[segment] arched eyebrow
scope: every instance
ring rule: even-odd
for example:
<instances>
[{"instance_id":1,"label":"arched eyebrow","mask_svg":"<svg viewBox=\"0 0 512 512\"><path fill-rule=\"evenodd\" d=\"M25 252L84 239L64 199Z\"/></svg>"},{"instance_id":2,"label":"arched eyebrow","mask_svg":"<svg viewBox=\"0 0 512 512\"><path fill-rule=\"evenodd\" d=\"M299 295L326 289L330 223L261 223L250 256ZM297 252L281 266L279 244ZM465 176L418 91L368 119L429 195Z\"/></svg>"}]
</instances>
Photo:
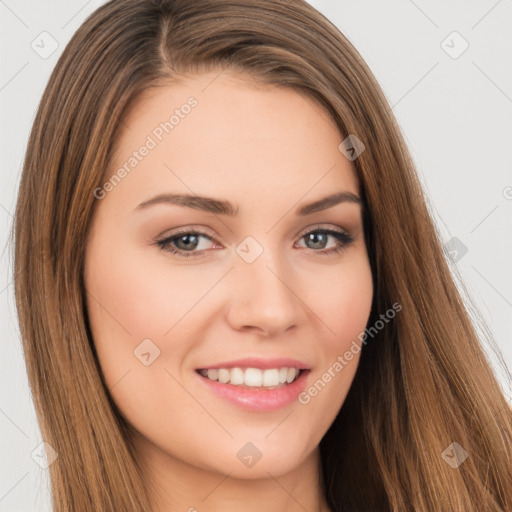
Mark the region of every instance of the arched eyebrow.
<instances>
[{"instance_id":1,"label":"arched eyebrow","mask_svg":"<svg viewBox=\"0 0 512 512\"><path fill-rule=\"evenodd\" d=\"M299 206L295 212L297 216L304 216L324 210L345 202L358 204L362 207L363 203L362 198L351 192L344 191L335 193L310 203Z\"/></svg>"},{"instance_id":2,"label":"arched eyebrow","mask_svg":"<svg viewBox=\"0 0 512 512\"><path fill-rule=\"evenodd\" d=\"M237 215L239 210L239 206L225 200L202 196L183 194L169 194L160 194L139 204L135 209L139 211L156 204L171 204L200 210L211 213L233 217ZM306 216L316 212L325 210L338 204L346 202L358 204L362 206L362 201L360 197L353 193L348 191L342 191L327 196L309 203L301 205L294 211L297 216Z\"/></svg>"}]
</instances>

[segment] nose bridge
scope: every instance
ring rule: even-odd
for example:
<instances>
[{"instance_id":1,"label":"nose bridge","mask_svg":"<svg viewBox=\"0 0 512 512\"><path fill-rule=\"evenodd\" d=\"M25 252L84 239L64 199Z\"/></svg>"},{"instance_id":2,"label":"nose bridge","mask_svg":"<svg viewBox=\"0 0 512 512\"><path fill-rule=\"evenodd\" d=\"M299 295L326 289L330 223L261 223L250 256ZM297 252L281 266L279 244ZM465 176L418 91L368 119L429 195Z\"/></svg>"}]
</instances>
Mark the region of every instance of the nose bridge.
<instances>
[{"instance_id":1,"label":"nose bridge","mask_svg":"<svg viewBox=\"0 0 512 512\"><path fill-rule=\"evenodd\" d=\"M284 331L299 321L300 307L300 302L293 292L291 269L286 263L285 257L278 247L264 246L251 237L247 237L236 249L237 254L231 279L235 279L237 292L228 314L233 327L239 328L251 326L269 332Z\"/></svg>"}]
</instances>

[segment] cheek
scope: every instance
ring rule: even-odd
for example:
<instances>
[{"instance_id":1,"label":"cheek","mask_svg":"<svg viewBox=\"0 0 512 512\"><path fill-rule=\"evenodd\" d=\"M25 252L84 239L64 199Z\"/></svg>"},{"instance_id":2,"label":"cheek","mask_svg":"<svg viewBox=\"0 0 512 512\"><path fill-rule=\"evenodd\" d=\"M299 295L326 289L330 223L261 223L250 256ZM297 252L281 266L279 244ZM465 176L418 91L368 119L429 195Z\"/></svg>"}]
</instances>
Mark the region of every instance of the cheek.
<instances>
[{"instance_id":1,"label":"cheek","mask_svg":"<svg viewBox=\"0 0 512 512\"><path fill-rule=\"evenodd\" d=\"M361 250L352 254L340 267L338 271L327 270L324 275L310 282L314 287L310 295L313 304L312 308L318 317L318 321L322 326L322 330L325 334L322 338L321 348L325 355L331 358L343 353L366 327L370 313L373 297L373 283L370 265L366 253Z\"/></svg>"},{"instance_id":2,"label":"cheek","mask_svg":"<svg viewBox=\"0 0 512 512\"><path fill-rule=\"evenodd\" d=\"M99 346L112 344L114 340L124 340L132 349L145 338L157 340L169 339L169 333L195 304L204 293L207 279L192 279L191 275L178 266L171 270L168 262L156 248L148 259L148 248L139 250L131 248L124 250L117 250L99 244L91 247L91 251L86 260L85 277L86 288L88 292L88 311L95 342Z\"/></svg>"},{"instance_id":3,"label":"cheek","mask_svg":"<svg viewBox=\"0 0 512 512\"><path fill-rule=\"evenodd\" d=\"M155 249L153 261L150 252L123 246L106 237L99 238L90 244L86 259L84 277L87 294L88 314L93 338L101 369L110 393L121 413L131 425L144 431L166 431L173 419L162 412L173 403L186 417L188 408L193 407L188 394L174 381L173 376L181 380L179 365L186 357L194 341L193 329L201 329L197 321L190 325L189 319L192 315L186 316L205 292L206 280L190 280L190 275L178 267L171 271L167 260Z\"/></svg>"},{"instance_id":4,"label":"cheek","mask_svg":"<svg viewBox=\"0 0 512 512\"><path fill-rule=\"evenodd\" d=\"M328 279L320 279L314 289L315 305L314 309L319 318L317 325L322 325L323 336L318 339L319 364L306 389L298 398L299 404L307 410L311 417L317 418L322 422L321 431L327 430L339 411L350 388L356 372L362 349L361 339L367 325L373 298L373 282L369 262L366 256L361 253L347 261L341 272L331 273ZM326 289L324 293L317 287L321 285Z\"/></svg>"},{"instance_id":5,"label":"cheek","mask_svg":"<svg viewBox=\"0 0 512 512\"><path fill-rule=\"evenodd\" d=\"M129 399L122 401L123 409L139 402L141 397L151 396L150 383L154 386L161 386L163 360L168 352L180 357L179 349L166 352L164 340L169 341L164 335L176 322L176 316L184 306L176 291L182 289L183 283L179 283L179 275L175 281L175 287L168 287L158 268L143 260L141 252L130 248L124 248L116 238L103 236L92 240L88 248L84 270L88 315L95 347L104 377L114 396L125 388L132 388L128 381L137 382L136 388L130 389ZM145 366L149 361L152 366Z\"/></svg>"}]
</instances>

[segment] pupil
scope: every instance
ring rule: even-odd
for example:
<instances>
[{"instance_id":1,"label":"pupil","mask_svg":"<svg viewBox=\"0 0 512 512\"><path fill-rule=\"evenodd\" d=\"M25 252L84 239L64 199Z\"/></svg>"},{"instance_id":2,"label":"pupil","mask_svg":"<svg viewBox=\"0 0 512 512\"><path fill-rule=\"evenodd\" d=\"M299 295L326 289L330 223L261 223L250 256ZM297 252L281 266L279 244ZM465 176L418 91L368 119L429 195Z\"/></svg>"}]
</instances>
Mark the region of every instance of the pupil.
<instances>
[{"instance_id":1,"label":"pupil","mask_svg":"<svg viewBox=\"0 0 512 512\"><path fill-rule=\"evenodd\" d=\"M179 246L180 242L185 241L183 247L178 247L181 249L185 249L196 248L198 244L198 236L196 235L185 235L176 240ZM195 239L191 243L190 239Z\"/></svg>"},{"instance_id":2,"label":"pupil","mask_svg":"<svg viewBox=\"0 0 512 512\"><path fill-rule=\"evenodd\" d=\"M318 237L324 237L324 239L326 235L322 233L313 233L309 234L309 241L311 241L315 244L316 242L318 245ZM325 240L322 241L324 242L320 241L320 247L313 247L316 248L323 248L325 245Z\"/></svg>"}]
</instances>

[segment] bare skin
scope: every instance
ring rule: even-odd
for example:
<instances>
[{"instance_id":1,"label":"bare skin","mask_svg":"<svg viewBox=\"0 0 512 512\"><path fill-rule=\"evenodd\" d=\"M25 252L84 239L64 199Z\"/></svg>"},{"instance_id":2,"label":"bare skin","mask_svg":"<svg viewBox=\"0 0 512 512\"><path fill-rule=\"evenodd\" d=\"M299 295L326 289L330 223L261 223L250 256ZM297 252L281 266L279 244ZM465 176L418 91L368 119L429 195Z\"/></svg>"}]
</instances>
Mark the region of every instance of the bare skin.
<instances>
[{"instance_id":1,"label":"bare skin","mask_svg":"<svg viewBox=\"0 0 512 512\"><path fill-rule=\"evenodd\" d=\"M318 444L341 408L355 375L359 353L335 373L331 367L347 351L367 325L373 292L372 278L364 238L361 205L347 200L301 217L296 211L304 205L338 192L360 193L353 164L337 149L342 139L329 114L311 99L288 88L256 85L247 76L216 72L190 76L179 83L147 90L126 117L109 173L112 177L137 150L141 160L98 200L86 248L85 275L89 317L100 364L115 403L131 428L134 445L149 488L154 511L261 512L329 511L321 488ZM250 411L214 394L195 370L246 357L272 358L287 357L308 363L307 390L319 379L329 382L306 403L296 401L276 410ZM143 202L164 193L206 196L231 202L238 214L231 216L169 203L160 203L137 208ZM167 133L154 130L192 96L198 102L193 108L181 108L175 126ZM174 254L156 244L181 229L205 231L206 235L182 235L167 245L185 254ZM250 442L262 456L250 468L238 454ZM353 240L339 239L324 230L333 230L350 235ZM151 136L156 144L149 151L138 150ZM133 355L144 339L143 358ZM243 254L260 255L249 263ZM319 229L316 239L306 234ZM322 377L331 368L331 378Z\"/></svg>"}]
</instances>

